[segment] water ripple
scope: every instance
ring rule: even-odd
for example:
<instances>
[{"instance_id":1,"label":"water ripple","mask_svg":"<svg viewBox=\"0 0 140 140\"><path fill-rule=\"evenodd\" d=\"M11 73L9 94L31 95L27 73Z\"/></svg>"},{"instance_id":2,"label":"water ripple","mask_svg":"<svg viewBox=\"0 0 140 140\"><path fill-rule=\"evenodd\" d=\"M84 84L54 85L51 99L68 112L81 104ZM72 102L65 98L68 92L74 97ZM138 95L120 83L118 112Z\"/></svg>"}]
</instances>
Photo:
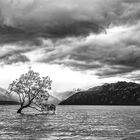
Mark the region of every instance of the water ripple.
<instances>
[{"instance_id":1,"label":"water ripple","mask_svg":"<svg viewBox=\"0 0 140 140\"><path fill-rule=\"evenodd\" d=\"M16 112L18 106L0 106L0 139L38 139L42 140L46 139L51 140L104 140L131 140L136 139L134 140L140 139L140 107L113 107L106 106L108 107L102 106L58 106L57 109L56 115L44 115L38 114L32 110L26 109L24 115L18 115Z\"/></svg>"}]
</instances>

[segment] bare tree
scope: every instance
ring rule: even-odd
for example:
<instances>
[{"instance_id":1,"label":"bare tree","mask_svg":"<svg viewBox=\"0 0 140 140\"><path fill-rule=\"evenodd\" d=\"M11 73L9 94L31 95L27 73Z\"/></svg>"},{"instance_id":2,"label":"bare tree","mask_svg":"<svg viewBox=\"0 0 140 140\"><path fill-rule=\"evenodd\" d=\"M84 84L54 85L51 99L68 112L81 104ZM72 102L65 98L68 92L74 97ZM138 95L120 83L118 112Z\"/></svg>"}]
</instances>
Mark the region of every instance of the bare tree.
<instances>
[{"instance_id":1,"label":"bare tree","mask_svg":"<svg viewBox=\"0 0 140 140\"><path fill-rule=\"evenodd\" d=\"M20 107L17 112L17 113L21 113L21 112L23 109L28 107L33 108L39 111L43 112L47 110L48 109L47 105L47 101L49 97L49 91L51 88L51 84L52 82L48 76L44 77L41 78L39 74L40 73L35 72L29 68L29 71L27 73L23 74L19 77L19 79L14 80L9 86L8 90L8 94L14 94L18 95L20 106Z\"/></svg>"}]
</instances>

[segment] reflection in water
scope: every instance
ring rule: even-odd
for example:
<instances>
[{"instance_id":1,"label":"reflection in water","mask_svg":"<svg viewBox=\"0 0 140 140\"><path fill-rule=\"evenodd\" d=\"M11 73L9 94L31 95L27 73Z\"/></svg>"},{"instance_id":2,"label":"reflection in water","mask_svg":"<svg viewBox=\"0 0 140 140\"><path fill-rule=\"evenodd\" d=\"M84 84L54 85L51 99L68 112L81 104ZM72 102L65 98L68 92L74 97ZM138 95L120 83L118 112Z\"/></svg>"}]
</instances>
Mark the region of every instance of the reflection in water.
<instances>
[{"instance_id":1,"label":"reflection in water","mask_svg":"<svg viewBox=\"0 0 140 140\"><path fill-rule=\"evenodd\" d=\"M16 113L17 106L0 106L0 138L3 139L11 138L14 139L41 139L45 138L57 140L60 139L66 139L70 140L73 139L78 140L82 139L93 140L123 140L128 139L126 140L140 139L140 111L139 107L133 107L127 106L129 107L94 106L58 106L57 109L56 115L46 115L38 114L32 110L25 110L25 114L21 115Z\"/></svg>"}]
</instances>

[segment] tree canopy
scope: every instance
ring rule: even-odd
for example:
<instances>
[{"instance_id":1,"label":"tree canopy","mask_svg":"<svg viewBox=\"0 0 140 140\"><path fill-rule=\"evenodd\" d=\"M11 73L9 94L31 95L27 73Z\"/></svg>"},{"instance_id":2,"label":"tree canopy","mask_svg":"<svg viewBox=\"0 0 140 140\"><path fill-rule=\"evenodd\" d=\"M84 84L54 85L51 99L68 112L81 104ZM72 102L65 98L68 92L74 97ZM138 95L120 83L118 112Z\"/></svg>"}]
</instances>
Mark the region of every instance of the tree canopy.
<instances>
[{"instance_id":1,"label":"tree canopy","mask_svg":"<svg viewBox=\"0 0 140 140\"><path fill-rule=\"evenodd\" d=\"M47 101L49 97L49 90L51 90L51 84L52 82L48 76L44 77L40 77L39 73L38 72L34 72L30 67L28 71L28 72L24 74L22 74L19 78L15 80L9 85L8 90L8 94L14 94L18 95L19 103L20 103L20 107L17 112L17 113L21 113L22 109L29 107L30 107L42 112L46 111L48 109L47 105Z\"/></svg>"}]
</instances>

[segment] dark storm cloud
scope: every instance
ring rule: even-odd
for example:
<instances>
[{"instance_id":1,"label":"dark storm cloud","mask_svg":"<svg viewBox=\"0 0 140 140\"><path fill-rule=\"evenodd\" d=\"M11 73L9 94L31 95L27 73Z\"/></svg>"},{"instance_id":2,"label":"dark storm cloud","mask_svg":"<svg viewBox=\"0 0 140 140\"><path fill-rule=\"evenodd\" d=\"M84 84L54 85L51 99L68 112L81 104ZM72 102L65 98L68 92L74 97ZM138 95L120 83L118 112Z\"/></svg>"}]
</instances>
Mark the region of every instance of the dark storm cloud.
<instances>
[{"instance_id":1,"label":"dark storm cloud","mask_svg":"<svg viewBox=\"0 0 140 140\"><path fill-rule=\"evenodd\" d=\"M123 25L124 24L129 24L127 25L136 24L138 21L139 23L140 15L140 1L131 1L131 2L126 0L125 4L124 2L123 5L124 11L122 12L120 16L118 21L114 21L117 23L119 23L119 21L121 21Z\"/></svg>"},{"instance_id":2,"label":"dark storm cloud","mask_svg":"<svg viewBox=\"0 0 140 140\"><path fill-rule=\"evenodd\" d=\"M7 55L0 57L0 64L3 65L3 64L6 65L10 65L16 63L22 62L23 63L31 61L24 55L20 54L7 54Z\"/></svg>"},{"instance_id":3,"label":"dark storm cloud","mask_svg":"<svg viewBox=\"0 0 140 140\"><path fill-rule=\"evenodd\" d=\"M13 44L9 44L7 45L1 45L0 48L0 63L2 63L2 65L7 64L11 64L21 62L28 62L30 61L24 54L31 51L35 49L37 47L28 46L24 46L24 49L23 46L22 47L20 43L18 46Z\"/></svg>"},{"instance_id":4,"label":"dark storm cloud","mask_svg":"<svg viewBox=\"0 0 140 140\"><path fill-rule=\"evenodd\" d=\"M96 33L105 32L105 28L108 23L105 20L104 13L102 12L98 14L97 15L97 12L95 18L93 13L94 13L101 2L94 1L96 3L89 1L88 0L86 4L84 0L81 1L77 0L78 1L63 0L60 2L56 1L45 1L41 0L37 1L38 0L32 1L25 1L21 0L20 2L16 0L10 1L6 0L2 0L1 2L0 0L0 26L1 24L0 30L0 34L1 38L0 42L3 43L21 41L29 40L32 41L37 38L39 37L48 38L61 38L69 36L85 36L89 34L90 33ZM95 5L95 9L90 6L94 4ZM107 7L106 7L101 6L105 9L107 9ZM108 6L110 5L108 2Z\"/></svg>"},{"instance_id":5,"label":"dark storm cloud","mask_svg":"<svg viewBox=\"0 0 140 140\"><path fill-rule=\"evenodd\" d=\"M86 71L92 71L96 72L98 76L102 77L127 74L140 69L140 39L139 41L140 33L140 0L60 0L62 1L54 0L27 0L29 1L21 0L0 0L0 44L14 43L17 45L16 49L20 48L21 45L23 48L27 47L25 52L20 49L19 53L24 53L38 49L42 50L41 51L42 58L37 61L40 62L52 64L57 64L66 66L70 67L75 70ZM50 40L51 44L47 41ZM0 52L2 49L0 46ZM69 42L68 38L71 39Z\"/></svg>"},{"instance_id":6,"label":"dark storm cloud","mask_svg":"<svg viewBox=\"0 0 140 140\"><path fill-rule=\"evenodd\" d=\"M12 43L21 41L25 41L31 39L31 35L30 37L29 34L17 28L15 28L5 25L1 25L0 28L0 43L3 44Z\"/></svg>"},{"instance_id":7,"label":"dark storm cloud","mask_svg":"<svg viewBox=\"0 0 140 140\"><path fill-rule=\"evenodd\" d=\"M121 66L111 66L107 65L106 67L102 67L101 70L100 68L96 74L101 78L112 77L116 76L120 76L125 77L125 75L126 75L136 70L134 69L136 68L131 67L127 67L123 66L119 65Z\"/></svg>"},{"instance_id":8,"label":"dark storm cloud","mask_svg":"<svg viewBox=\"0 0 140 140\"><path fill-rule=\"evenodd\" d=\"M139 35L140 37L139 23L137 23L137 24L130 27L131 26L126 26L118 28L114 28L110 29L107 35L103 34L99 35L93 35L89 36L89 40L88 37L86 41L78 41L81 43L77 44L77 43L70 45L67 44L62 46L57 47L53 50L50 52L47 51L46 55L44 55L41 61L47 63L55 64L59 64L71 67L72 69L84 71L96 71L97 75L101 77L110 77L110 76L126 74L140 69L140 44Z\"/></svg>"},{"instance_id":9,"label":"dark storm cloud","mask_svg":"<svg viewBox=\"0 0 140 140\"><path fill-rule=\"evenodd\" d=\"M85 36L91 33L96 33L105 32L109 25L113 26L118 25L129 24L133 24L139 20L140 16L140 4L136 0L132 2L128 0L91 0L62 0L61 2L56 0L51 1L49 0L43 1L45 0L27 0L29 1L21 0L22 1L14 0L1 0L0 3L0 34L1 38L0 42L4 43L9 42L30 40L31 41L39 37L48 38L61 38L69 36Z\"/></svg>"},{"instance_id":10,"label":"dark storm cloud","mask_svg":"<svg viewBox=\"0 0 140 140\"><path fill-rule=\"evenodd\" d=\"M62 0L61 2L56 0L51 1L49 0L43 1L45 0L32 0L26 1L20 0L22 1L15 0L9 1L11 0L1 0L0 3L0 34L1 38L0 42L4 43L9 42L24 41L28 40L33 41L37 38L41 37L46 38L61 38L69 36L86 36L91 33L96 33L105 32L109 25L113 26L123 24L132 24L136 22L139 17L140 13L139 3L136 1L132 2L125 0L122 1L118 0L104 0L104 2L101 0Z\"/></svg>"},{"instance_id":11,"label":"dark storm cloud","mask_svg":"<svg viewBox=\"0 0 140 140\"><path fill-rule=\"evenodd\" d=\"M62 0L61 2L56 0L51 1L49 0L43 1L45 0L27 0L29 1L21 0L22 1L14 0L1 0L0 3L0 43L4 44L9 43L19 42L33 44L39 46L41 42L38 41L38 38L61 38L73 36L86 36L90 34L90 33L94 33L98 34L102 32L106 33L106 29L109 25L113 26L127 24L133 24L139 20L140 16L140 6L138 1L120 0L104 0L104 2L101 0Z\"/></svg>"}]
</instances>

